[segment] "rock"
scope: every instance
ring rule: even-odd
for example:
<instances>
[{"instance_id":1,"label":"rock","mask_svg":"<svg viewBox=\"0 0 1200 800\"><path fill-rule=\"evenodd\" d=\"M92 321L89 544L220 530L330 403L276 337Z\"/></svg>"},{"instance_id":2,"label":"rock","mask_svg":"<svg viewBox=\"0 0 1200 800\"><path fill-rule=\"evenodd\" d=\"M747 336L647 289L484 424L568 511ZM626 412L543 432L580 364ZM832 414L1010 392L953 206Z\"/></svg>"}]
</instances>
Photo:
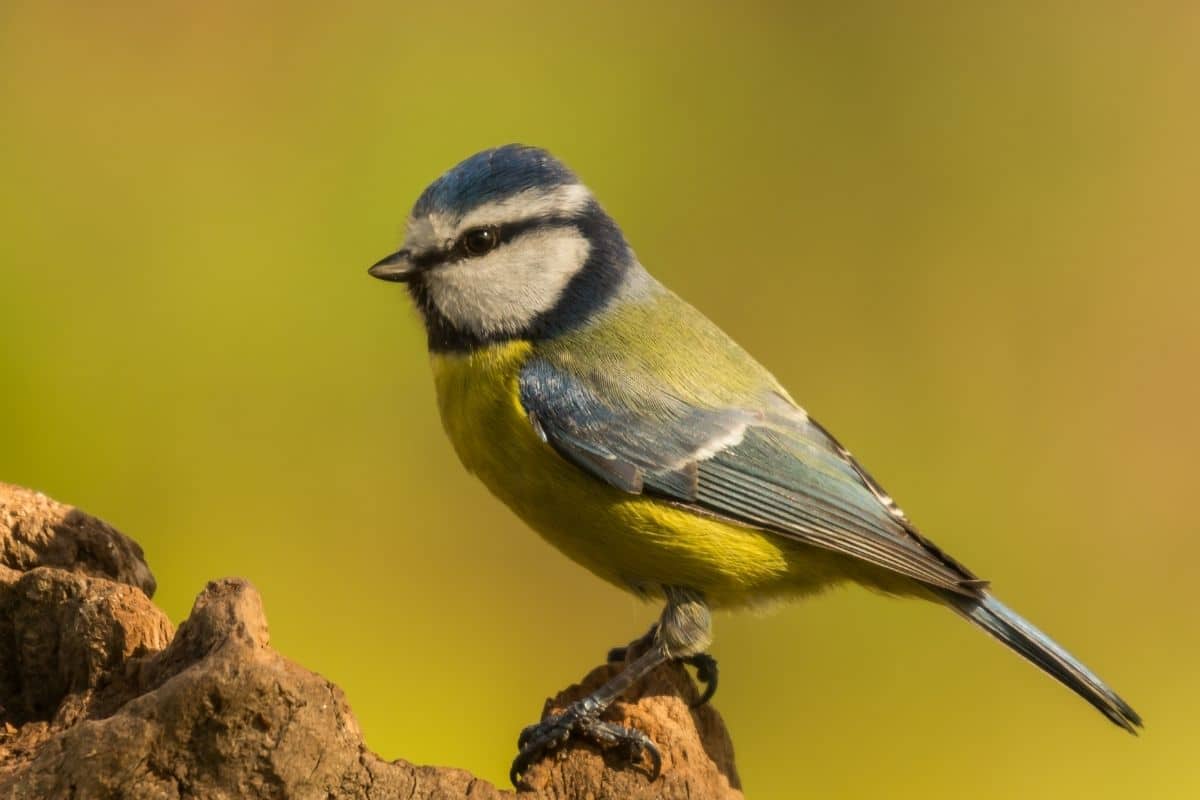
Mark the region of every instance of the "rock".
<instances>
[{"instance_id":1,"label":"rock","mask_svg":"<svg viewBox=\"0 0 1200 800\"><path fill-rule=\"evenodd\" d=\"M0 565L21 572L40 566L56 567L92 576L105 578L139 588L149 597L153 597L156 585L139 545L100 520L76 508L61 504L35 491L0 482Z\"/></svg>"},{"instance_id":2,"label":"rock","mask_svg":"<svg viewBox=\"0 0 1200 800\"><path fill-rule=\"evenodd\" d=\"M1 700L10 720L50 720L68 695L92 692L102 685L109 674L133 658L162 650L171 640L171 626L165 615L139 590L126 585L52 568L40 567L25 573L7 588L6 616L12 632L11 667L6 683L10 688Z\"/></svg>"},{"instance_id":3,"label":"rock","mask_svg":"<svg viewBox=\"0 0 1200 800\"><path fill-rule=\"evenodd\" d=\"M100 522L32 493L0 485L0 540L5 544L0 586L0 797L16 800L27 798L362 798L496 798L514 796L461 770L384 761L369 751L342 692L330 682L282 657L271 646L260 594L245 580L225 579L209 583L173 637L169 623L144 592L155 586L137 545ZM642 728L657 742L663 754L663 776L651 784L643 770L622 767L587 745L572 745L530 768L531 798L741 798L729 737L714 709L688 709L696 691L682 667L668 665L652 674L626 702L618 702L607 718ZM546 704L546 712L559 709L603 681L616 667L603 666Z\"/></svg>"}]
</instances>

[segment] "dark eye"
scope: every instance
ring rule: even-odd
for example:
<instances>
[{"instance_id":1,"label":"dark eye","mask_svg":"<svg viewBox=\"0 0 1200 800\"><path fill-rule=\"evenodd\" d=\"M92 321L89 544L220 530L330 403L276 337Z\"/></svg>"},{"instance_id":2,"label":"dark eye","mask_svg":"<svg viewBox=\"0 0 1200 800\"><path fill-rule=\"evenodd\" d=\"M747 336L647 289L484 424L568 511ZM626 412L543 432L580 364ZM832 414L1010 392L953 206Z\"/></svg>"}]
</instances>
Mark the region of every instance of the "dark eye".
<instances>
[{"instance_id":1,"label":"dark eye","mask_svg":"<svg viewBox=\"0 0 1200 800\"><path fill-rule=\"evenodd\" d=\"M494 249L499 243L499 231L494 227L489 226L467 230L460 238L460 245L467 257L475 257L483 255Z\"/></svg>"}]
</instances>

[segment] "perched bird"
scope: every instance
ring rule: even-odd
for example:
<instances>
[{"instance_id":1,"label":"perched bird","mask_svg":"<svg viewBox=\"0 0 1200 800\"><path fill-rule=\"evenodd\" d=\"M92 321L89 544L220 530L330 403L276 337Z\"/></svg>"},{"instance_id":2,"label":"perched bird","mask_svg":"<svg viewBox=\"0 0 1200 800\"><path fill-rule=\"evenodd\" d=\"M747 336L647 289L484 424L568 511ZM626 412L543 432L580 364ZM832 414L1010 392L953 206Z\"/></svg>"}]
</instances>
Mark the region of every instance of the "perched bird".
<instances>
[{"instance_id":1,"label":"perched bird","mask_svg":"<svg viewBox=\"0 0 1200 800\"><path fill-rule=\"evenodd\" d=\"M615 222L573 173L543 149L510 145L475 154L441 176L424 191L411 211L403 248L369 268L373 277L405 283L425 323L442 424L463 464L528 524L570 558L622 589L666 602L658 623L629 652L624 668L611 682L558 715L523 730L511 772L514 784L536 759L575 736L650 759L653 776L661 764L656 746L643 733L600 720L601 713L628 687L662 662L680 660L696 665L712 694L717 665L706 653L711 641L710 609L747 607L777 598L799 597L848 580L891 595L918 597L949 607L1036 664L1130 733L1142 723L1137 713L1089 669L990 594L989 585L922 535L869 473L789 395L774 377L709 320L654 279L641 265Z\"/></svg>"}]
</instances>

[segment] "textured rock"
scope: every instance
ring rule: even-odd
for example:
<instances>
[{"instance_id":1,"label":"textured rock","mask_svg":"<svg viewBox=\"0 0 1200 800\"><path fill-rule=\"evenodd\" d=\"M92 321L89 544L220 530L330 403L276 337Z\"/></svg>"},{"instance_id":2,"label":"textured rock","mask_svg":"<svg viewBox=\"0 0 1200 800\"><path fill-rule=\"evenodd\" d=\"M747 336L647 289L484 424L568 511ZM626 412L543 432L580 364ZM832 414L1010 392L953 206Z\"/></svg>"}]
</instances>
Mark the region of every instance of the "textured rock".
<instances>
[{"instance_id":1,"label":"textured rock","mask_svg":"<svg viewBox=\"0 0 1200 800\"><path fill-rule=\"evenodd\" d=\"M19 571L27 571L39 566L57 567L92 576L106 578L139 588L149 597L153 597L156 586L139 545L104 522L76 508L61 504L35 491L0 482L0 565Z\"/></svg>"},{"instance_id":2,"label":"textured rock","mask_svg":"<svg viewBox=\"0 0 1200 800\"><path fill-rule=\"evenodd\" d=\"M27 491L0 485L0 536L5 552L0 582L0 798L363 798L494 798L513 796L461 770L383 761L368 750L344 696L337 687L272 650L260 595L246 580L226 579L209 583L174 636L166 618L145 595L155 585L136 545L104 524ZM608 718L642 728L661 746L664 761L662 778L650 784L643 770L622 768L591 747L574 745L532 767L527 778L536 790L521 796L540 798L739 798L731 744L718 715L710 708L688 709L696 690L682 668L671 665L654 673L627 702L618 703ZM605 665L546 704L546 712L561 708L604 680L614 668Z\"/></svg>"},{"instance_id":3,"label":"textured rock","mask_svg":"<svg viewBox=\"0 0 1200 800\"><path fill-rule=\"evenodd\" d=\"M103 685L109 674L133 658L162 650L171 639L171 625L163 613L139 590L129 586L53 568L40 567L26 573L3 590L8 596L5 606L12 633L10 691L2 701L12 720L50 720L67 696L91 692Z\"/></svg>"}]
</instances>

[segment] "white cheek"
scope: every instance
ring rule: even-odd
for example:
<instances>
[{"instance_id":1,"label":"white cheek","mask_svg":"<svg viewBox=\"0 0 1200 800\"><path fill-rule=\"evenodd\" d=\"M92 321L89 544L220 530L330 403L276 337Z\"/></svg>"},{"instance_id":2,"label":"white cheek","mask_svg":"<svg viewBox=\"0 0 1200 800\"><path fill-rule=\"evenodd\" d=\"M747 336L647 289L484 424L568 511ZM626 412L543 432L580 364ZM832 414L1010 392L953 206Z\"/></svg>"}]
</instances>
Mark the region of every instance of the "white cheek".
<instances>
[{"instance_id":1,"label":"white cheek","mask_svg":"<svg viewBox=\"0 0 1200 800\"><path fill-rule=\"evenodd\" d=\"M482 258L466 259L434 269L426 278L430 298L446 318L456 326L484 335L520 332L539 315L554 308L569 282L582 268L588 257L589 247L587 240L574 228L557 228L524 235Z\"/></svg>"}]
</instances>

